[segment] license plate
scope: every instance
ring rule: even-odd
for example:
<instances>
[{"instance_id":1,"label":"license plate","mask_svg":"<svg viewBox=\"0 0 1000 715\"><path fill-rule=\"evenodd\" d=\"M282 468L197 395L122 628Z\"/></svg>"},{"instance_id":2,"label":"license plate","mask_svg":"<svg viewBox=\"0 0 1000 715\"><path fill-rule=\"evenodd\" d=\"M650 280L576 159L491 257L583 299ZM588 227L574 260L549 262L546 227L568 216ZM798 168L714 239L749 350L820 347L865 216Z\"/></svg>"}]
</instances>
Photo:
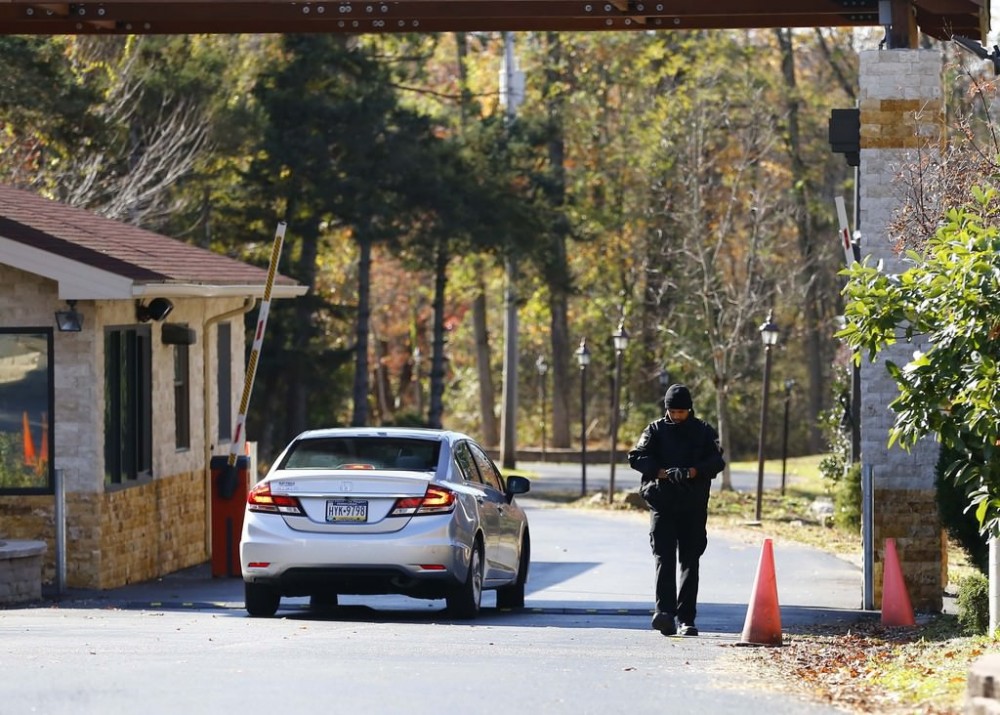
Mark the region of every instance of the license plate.
<instances>
[{"instance_id":1,"label":"license plate","mask_svg":"<svg viewBox=\"0 0 1000 715\"><path fill-rule=\"evenodd\" d=\"M366 522L367 518L368 502L365 500L327 500L326 518L327 522Z\"/></svg>"}]
</instances>

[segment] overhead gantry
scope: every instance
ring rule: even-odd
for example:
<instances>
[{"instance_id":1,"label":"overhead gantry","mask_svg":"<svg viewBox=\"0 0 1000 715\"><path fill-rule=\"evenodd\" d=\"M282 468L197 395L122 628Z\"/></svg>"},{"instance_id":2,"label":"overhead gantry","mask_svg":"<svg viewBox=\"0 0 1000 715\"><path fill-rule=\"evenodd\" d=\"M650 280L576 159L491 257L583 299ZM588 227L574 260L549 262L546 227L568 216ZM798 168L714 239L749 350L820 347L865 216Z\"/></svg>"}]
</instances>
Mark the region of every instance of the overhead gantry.
<instances>
[{"instance_id":1,"label":"overhead gantry","mask_svg":"<svg viewBox=\"0 0 1000 715\"><path fill-rule=\"evenodd\" d=\"M914 47L918 30L936 39L947 40L957 35L984 43L989 26L989 0L461 0L328 1L250 0L104 0L96 2L41 2L37 0L0 0L0 34L60 35L77 34L312 33L419 33L497 31L632 31L820 27L886 27L888 47Z\"/></svg>"}]
</instances>

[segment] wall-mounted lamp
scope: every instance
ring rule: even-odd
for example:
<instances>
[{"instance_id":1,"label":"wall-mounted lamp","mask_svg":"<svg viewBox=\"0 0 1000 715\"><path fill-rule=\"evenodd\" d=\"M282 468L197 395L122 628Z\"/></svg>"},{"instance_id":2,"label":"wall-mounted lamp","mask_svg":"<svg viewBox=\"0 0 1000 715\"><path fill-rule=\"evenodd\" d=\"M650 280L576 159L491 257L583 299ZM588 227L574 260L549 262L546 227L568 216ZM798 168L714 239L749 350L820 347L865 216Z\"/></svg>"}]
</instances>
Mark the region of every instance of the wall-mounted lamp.
<instances>
[{"instance_id":1,"label":"wall-mounted lamp","mask_svg":"<svg viewBox=\"0 0 1000 715\"><path fill-rule=\"evenodd\" d=\"M68 310L55 311L55 318L59 332L81 332L83 323L83 316L75 308L76 300L67 300Z\"/></svg>"},{"instance_id":2,"label":"wall-mounted lamp","mask_svg":"<svg viewBox=\"0 0 1000 715\"><path fill-rule=\"evenodd\" d=\"M136 317L139 322L162 321L167 317L174 307L172 302L165 298L155 298L145 305L139 300L136 301Z\"/></svg>"}]
</instances>

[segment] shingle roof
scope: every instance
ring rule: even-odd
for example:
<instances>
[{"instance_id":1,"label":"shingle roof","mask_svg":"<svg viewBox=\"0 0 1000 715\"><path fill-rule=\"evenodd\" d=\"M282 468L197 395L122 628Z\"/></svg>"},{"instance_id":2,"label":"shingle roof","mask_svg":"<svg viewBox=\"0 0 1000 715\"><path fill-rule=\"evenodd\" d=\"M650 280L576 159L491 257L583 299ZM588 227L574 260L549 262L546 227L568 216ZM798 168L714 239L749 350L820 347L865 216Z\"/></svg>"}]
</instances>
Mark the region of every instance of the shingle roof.
<instances>
[{"instance_id":1,"label":"shingle roof","mask_svg":"<svg viewBox=\"0 0 1000 715\"><path fill-rule=\"evenodd\" d=\"M124 278L139 284L177 284L215 286L265 286L267 270L169 237L99 216L89 211L64 205L27 191L0 185L0 238L5 238ZM299 285L293 279L277 274L274 286L294 287Z\"/></svg>"}]
</instances>

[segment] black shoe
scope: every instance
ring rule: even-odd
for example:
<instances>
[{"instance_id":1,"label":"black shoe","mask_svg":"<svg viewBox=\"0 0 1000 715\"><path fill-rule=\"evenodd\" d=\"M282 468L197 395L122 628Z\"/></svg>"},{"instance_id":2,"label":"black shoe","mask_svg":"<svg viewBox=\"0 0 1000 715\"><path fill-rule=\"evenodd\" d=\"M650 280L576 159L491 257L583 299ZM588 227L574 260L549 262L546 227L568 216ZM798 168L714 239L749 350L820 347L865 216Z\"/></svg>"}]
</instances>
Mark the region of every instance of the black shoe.
<instances>
[{"instance_id":1,"label":"black shoe","mask_svg":"<svg viewBox=\"0 0 1000 715\"><path fill-rule=\"evenodd\" d=\"M680 635L685 636L698 636L699 632L697 628L693 623L687 624L681 623L679 631Z\"/></svg>"},{"instance_id":2,"label":"black shoe","mask_svg":"<svg viewBox=\"0 0 1000 715\"><path fill-rule=\"evenodd\" d=\"M651 628L658 630L665 636L672 636L676 634L677 630L674 616L670 614L661 612L655 612L651 622Z\"/></svg>"}]
</instances>

